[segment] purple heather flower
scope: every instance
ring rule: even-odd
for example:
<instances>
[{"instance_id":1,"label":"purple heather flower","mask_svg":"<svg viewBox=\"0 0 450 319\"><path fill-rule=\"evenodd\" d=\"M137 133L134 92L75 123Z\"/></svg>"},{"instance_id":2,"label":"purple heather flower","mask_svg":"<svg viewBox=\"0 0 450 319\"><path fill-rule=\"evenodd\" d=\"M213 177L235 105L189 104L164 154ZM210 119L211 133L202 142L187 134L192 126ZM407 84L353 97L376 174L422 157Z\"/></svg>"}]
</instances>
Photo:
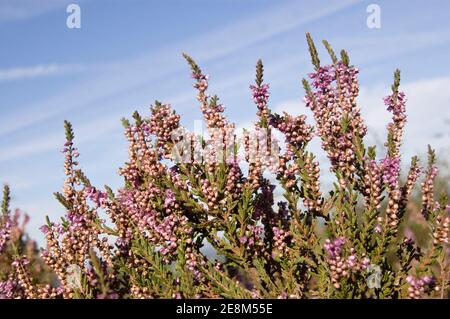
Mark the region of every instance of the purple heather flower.
<instances>
[{"instance_id":1,"label":"purple heather flower","mask_svg":"<svg viewBox=\"0 0 450 319\"><path fill-rule=\"evenodd\" d=\"M387 96L384 98L384 102L387 107L387 110L391 112L396 116L404 116L405 110L406 99L405 94L404 92L398 92L396 99L393 95Z\"/></svg>"},{"instance_id":2,"label":"purple heather flower","mask_svg":"<svg viewBox=\"0 0 450 319\"><path fill-rule=\"evenodd\" d=\"M391 157L387 156L385 159L381 160L381 165L383 172L383 182L389 186L390 187L395 187L398 183L398 179L400 171L400 158L399 156L395 157Z\"/></svg>"},{"instance_id":3,"label":"purple heather flower","mask_svg":"<svg viewBox=\"0 0 450 319\"><path fill-rule=\"evenodd\" d=\"M417 299L421 297L424 291L429 290L433 288L435 284L435 280L433 277L429 276L417 277L411 275L407 276L406 281L409 285L408 291L409 297L413 299Z\"/></svg>"},{"instance_id":4,"label":"purple heather flower","mask_svg":"<svg viewBox=\"0 0 450 319\"><path fill-rule=\"evenodd\" d=\"M192 78L193 78L197 80L207 80L209 79L209 75L207 75L200 73L192 73Z\"/></svg>"},{"instance_id":5,"label":"purple heather flower","mask_svg":"<svg viewBox=\"0 0 450 319\"><path fill-rule=\"evenodd\" d=\"M252 299L259 299L261 298L258 291L257 290L253 290L252 289L251 294Z\"/></svg>"},{"instance_id":6,"label":"purple heather flower","mask_svg":"<svg viewBox=\"0 0 450 319\"><path fill-rule=\"evenodd\" d=\"M70 223L69 229L72 231L83 228L86 222L86 220L84 216L77 214L76 213L72 211L68 211L66 216L68 220Z\"/></svg>"},{"instance_id":7,"label":"purple heather flower","mask_svg":"<svg viewBox=\"0 0 450 319\"><path fill-rule=\"evenodd\" d=\"M289 232L274 226L272 229L274 236L273 235L274 247L278 250L283 254L283 253L287 252L288 249L286 245L286 240L289 236Z\"/></svg>"},{"instance_id":8,"label":"purple heather flower","mask_svg":"<svg viewBox=\"0 0 450 319\"><path fill-rule=\"evenodd\" d=\"M328 88L335 79L335 70L333 66L329 65L321 67L320 67L318 71L315 73L311 73L307 75L313 80L312 85L317 89L319 89L324 90Z\"/></svg>"},{"instance_id":9,"label":"purple heather flower","mask_svg":"<svg viewBox=\"0 0 450 319\"><path fill-rule=\"evenodd\" d=\"M98 207L102 207L106 204L107 200L107 194L103 192L99 191L93 187L87 187L85 191L86 196Z\"/></svg>"},{"instance_id":10,"label":"purple heather flower","mask_svg":"<svg viewBox=\"0 0 450 319\"><path fill-rule=\"evenodd\" d=\"M96 299L119 299L119 296L115 293L101 293L96 296Z\"/></svg>"},{"instance_id":11,"label":"purple heather flower","mask_svg":"<svg viewBox=\"0 0 450 319\"><path fill-rule=\"evenodd\" d=\"M269 91L268 93L269 85L269 84L265 83L267 84L262 84L260 87L252 85L250 85L250 89L252 90L252 94L253 100L257 106L259 110L262 110L266 108L267 103L269 96Z\"/></svg>"},{"instance_id":12,"label":"purple heather flower","mask_svg":"<svg viewBox=\"0 0 450 319\"><path fill-rule=\"evenodd\" d=\"M51 230L49 226L48 225L44 225L39 228L40 229L42 233L46 234L50 232Z\"/></svg>"},{"instance_id":13,"label":"purple heather flower","mask_svg":"<svg viewBox=\"0 0 450 319\"><path fill-rule=\"evenodd\" d=\"M24 266L28 265L30 263L28 259L24 256L25 257L19 257L14 260L11 264L12 266L18 268L16 267Z\"/></svg>"},{"instance_id":14,"label":"purple heather flower","mask_svg":"<svg viewBox=\"0 0 450 319\"><path fill-rule=\"evenodd\" d=\"M0 283L0 299L10 299L14 298L14 293L19 287L19 285L17 281L10 278L6 280L1 282Z\"/></svg>"},{"instance_id":15,"label":"purple heather flower","mask_svg":"<svg viewBox=\"0 0 450 319\"><path fill-rule=\"evenodd\" d=\"M341 237L336 239L332 242L328 239L326 239L324 246L324 247L329 255L329 256L333 258L340 255L342 253L342 249L346 241L347 240L343 237Z\"/></svg>"},{"instance_id":16,"label":"purple heather flower","mask_svg":"<svg viewBox=\"0 0 450 319\"><path fill-rule=\"evenodd\" d=\"M364 270L368 268L370 264L370 259L366 257L361 261L361 268Z\"/></svg>"},{"instance_id":17,"label":"purple heather flower","mask_svg":"<svg viewBox=\"0 0 450 319\"><path fill-rule=\"evenodd\" d=\"M172 190L167 189L165 193L166 197L164 203L164 208L170 208L175 202L175 195Z\"/></svg>"},{"instance_id":18,"label":"purple heather flower","mask_svg":"<svg viewBox=\"0 0 450 319\"><path fill-rule=\"evenodd\" d=\"M374 229L375 232L377 233L381 233L382 232L382 228L381 225L377 224Z\"/></svg>"},{"instance_id":19,"label":"purple heather flower","mask_svg":"<svg viewBox=\"0 0 450 319\"><path fill-rule=\"evenodd\" d=\"M282 292L278 297L277 299L288 299L289 295L285 292Z\"/></svg>"},{"instance_id":20,"label":"purple heather flower","mask_svg":"<svg viewBox=\"0 0 450 319\"><path fill-rule=\"evenodd\" d=\"M0 254L3 252L6 247L11 235L11 231L12 225L11 221L9 217L5 217L3 222L2 224L0 219Z\"/></svg>"}]
</instances>

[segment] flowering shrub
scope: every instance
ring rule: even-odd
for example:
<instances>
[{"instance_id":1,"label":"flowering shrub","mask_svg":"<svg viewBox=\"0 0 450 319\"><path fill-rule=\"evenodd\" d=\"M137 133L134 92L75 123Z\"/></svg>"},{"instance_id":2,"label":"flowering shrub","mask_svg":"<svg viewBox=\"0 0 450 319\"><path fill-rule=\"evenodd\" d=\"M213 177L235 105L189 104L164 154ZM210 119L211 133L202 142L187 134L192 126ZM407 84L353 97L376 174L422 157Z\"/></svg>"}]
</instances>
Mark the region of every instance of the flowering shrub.
<instances>
[{"instance_id":1,"label":"flowering shrub","mask_svg":"<svg viewBox=\"0 0 450 319\"><path fill-rule=\"evenodd\" d=\"M309 33L307 37L314 70L303 82L306 106L312 110L315 126L308 124L305 115L274 114L269 107L269 85L263 81L263 63L259 60L256 67L256 82L249 87L258 112L253 131L245 130L242 140L237 138L234 124L228 121L218 97L208 93L208 78L190 56L184 55L191 68L198 101L208 129L208 137L198 137L180 126L180 117L166 104L155 102L148 119L135 112L132 121L124 119L125 135L129 143L129 159L118 172L124 179L124 186L115 192L106 185L103 189L92 185L78 165L78 153L71 124L65 121L66 142L64 148L66 178L62 192L54 194L67 211L60 224L49 220L41 229L46 237L47 247L41 250L41 258L58 279L48 284L36 278L24 249L18 249L13 238L18 221L8 213L9 193L5 188L0 234L0 253L15 246L6 274L0 276L0 296L8 298L393 298L448 297L448 257L449 207L444 197L436 201L433 187L437 172L434 152L430 147L428 164L422 169L417 157L413 157L405 178L401 177L402 164L401 144L406 118L404 93L399 90L400 72L396 70L391 94L384 99L387 110L392 113L392 120L387 126L387 142L382 150L363 144L367 129L356 100L359 92L358 69L351 65L345 50L337 57L328 43L323 41L332 61L331 65L322 65ZM412 192L421 177L422 218L428 226L429 243L421 247L401 229ZM319 138L330 162L335 181L328 193L320 186L320 165L307 146L313 137ZM282 190L283 198L275 197L275 188ZM281 143L274 135L275 130L284 138Z\"/></svg>"},{"instance_id":2,"label":"flowering shrub","mask_svg":"<svg viewBox=\"0 0 450 319\"><path fill-rule=\"evenodd\" d=\"M37 295L32 295L31 291L27 289L33 286L37 283L41 284L40 291L42 297L50 297L51 285L56 283L55 278L47 265L45 265L40 257L36 242L29 238L25 228L30 218L16 209L13 213L9 211L10 192L9 187L4 186L3 197L0 220L0 299L13 298L20 296L24 296L37 297Z\"/></svg>"}]
</instances>

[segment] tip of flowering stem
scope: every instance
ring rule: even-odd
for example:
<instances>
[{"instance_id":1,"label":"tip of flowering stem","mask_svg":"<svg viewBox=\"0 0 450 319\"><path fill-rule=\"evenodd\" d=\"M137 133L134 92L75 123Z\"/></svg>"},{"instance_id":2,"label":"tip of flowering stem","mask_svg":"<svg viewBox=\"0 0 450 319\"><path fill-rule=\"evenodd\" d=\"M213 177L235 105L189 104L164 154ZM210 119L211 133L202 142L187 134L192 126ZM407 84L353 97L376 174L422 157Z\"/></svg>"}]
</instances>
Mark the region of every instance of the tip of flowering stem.
<instances>
[{"instance_id":1,"label":"tip of flowering stem","mask_svg":"<svg viewBox=\"0 0 450 319\"><path fill-rule=\"evenodd\" d=\"M141 125L143 121L142 118L138 112L139 111L135 111L132 116L133 116L133 117L135 120L137 126L140 126Z\"/></svg>"},{"instance_id":2,"label":"tip of flowering stem","mask_svg":"<svg viewBox=\"0 0 450 319\"><path fill-rule=\"evenodd\" d=\"M369 147L368 148L368 158L372 160L375 160L376 156L376 146L371 146Z\"/></svg>"},{"instance_id":3,"label":"tip of flowering stem","mask_svg":"<svg viewBox=\"0 0 450 319\"><path fill-rule=\"evenodd\" d=\"M69 221L64 218L65 217L60 217L61 222L61 226L64 226L62 227L67 228L69 224Z\"/></svg>"},{"instance_id":4,"label":"tip of flowering stem","mask_svg":"<svg viewBox=\"0 0 450 319\"><path fill-rule=\"evenodd\" d=\"M428 145L428 165L431 166L435 164L436 162L436 157L435 150L430 146L432 145Z\"/></svg>"},{"instance_id":5,"label":"tip of flowering stem","mask_svg":"<svg viewBox=\"0 0 450 319\"><path fill-rule=\"evenodd\" d=\"M193 58L188 55L189 54L184 53L182 54L186 61L187 61L191 68L193 73L197 75L200 75L202 72L200 68L197 64L193 59Z\"/></svg>"},{"instance_id":6,"label":"tip of flowering stem","mask_svg":"<svg viewBox=\"0 0 450 319\"><path fill-rule=\"evenodd\" d=\"M312 63L317 71L320 67L320 61L318 55L318 53L313 40L310 33L306 33L306 37L312 62Z\"/></svg>"},{"instance_id":7,"label":"tip of flowering stem","mask_svg":"<svg viewBox=\"0 0 450 319\"><path fill-rule=\"evenodd\" d=\"M121 121L122 124L125 129L128 129L130 127L130 123L128 119L124 118L122 118Z\"/></svg>"},{"instance_id":8,"label":"tip of flowering stem","mask_svg":"<svg viewBox=\"0 0 450 319\"><path fill-rule=\"evenodd\" d=\"M48 215L47 216L46 214L45 219L47 226L51 227L52 225L52 224Z\"/></svg>"},{"instance_id":9,"label":"tip of flowering stem","mask_svg":"<svg viewBox=\"0 0 450 319\"><path fill-rule=\"evenodd\" d=\"M448 195L445 191L441 191L439 195L439 198L440 206L444 208L445 210L445 207L449 207L447 206L448 204Z\"/></svg>"},{"instance_id":10,"label":"tip of flowering stem","mask_svg":"<svg viewBox=\"0 0 450 319\"><path fill-rule=\"evenodd\" d=\"M214 108L217 107L218 101L219 101L219 97L217 95L213 95L210 100L210 106Z\"/></svg>"},{"instance_id":11,"label":"tip of flowering stem","mask_svg":"<svg viewBox=\"0 0 450 319\"><path fill-rule=\"evenodd\" d=\"M255 81L258 87L259 87L262 85L263 81L263 75L264 71L263 64L261 59L260 58L257 62L256 67L256 79Z\"/></svg>"},{"instance_id":12,"label":"tip of flowering stem","mask_svg":"<svg viewBox=\"0 0 450 319\"><path fill-rule=\"evenodd\" d=\"M396 69L394 73L394 82L392 86L392 90L395 95L396 93L397 95L400 84L401 77L401 73L399 69Z\"/></svg>"},{"instance_id":13,"label":"tip of flowering stem","mask_svg":"<svg viewBox=\"0 0 450 319\"><path fill-rule=\"evenodd\" d=\"M115 196L113 191L108 185L104 185L104 187L109 198L110 199L113 201L115 200Z\"/></svg>"},{"instance_id":14,"label":"tip of flowering stem","mask_svg":"<svg viewBox=\"0 0 450 319\"><path fill-rule=\"evenodd\" d=\"M341 50L340 55L341 53L341 60L345 66L349 66L350 64L350 62L348 54L345 50Z\"/></svg>"},{"instance_id":15,"label":"tip of flowering stem","mask_svg":"<svg viewBox=\"0 0 450 319\"><path fill-rule=\"evenodd\" d=\"M331 58L333 63L335 64L339 61L338 60L331 46L327 40L323 40L322 42L325 47L327 50Z\"/></svg>"},{"instance_id":16,"label":"tip of flowering stem","mask_svg":"<svg viewBox=\"0 0 450 319\"><path fill-rule=\"evenodd\" d=\"M68 210L72 208L72 206L61 193L57 192L55 192L54 195L57 200Z\"/></svg>"},{"instance_id":17,"label":"tip of flowering stem","mask_svg":"<svg viewBox=\"0 0 450 319\"><path fill-rule=\"evenodd\" d=\"M73 141L74 137L74 135L72 125L69 121L65 120L64 123L65 133L67 142L68 141Z\"/></svg>"},{"instance_id":18,"label":"tip of flowering stem","mask_svg":"<svg viewBox=\"0 0 450 319\"><path fill-rule=\"evenodd\" d=\"M151 108L151 110L152 114L153 114L162 108L163 106L162 102L161 102L157 100L155 100L154 104Z\"/></svg>"},{"instance_id":19,"label":"tip of flowering stem","mask_svg":"<svg viewBox=\"0 0 450 319\"><path fill-rule=\"evenodd\" d=\"M419 160L417 156L413 156L411 159L411 166L413 167L418 165L419 161Z\"/></svg>"},{"instance_id":20,"label":"tip of flowering stem","mask_svg":"<svg viewBox=\"0 0 450 319\"><path fill-rule=\"evenodd\" d=\"M10 197L10 188L8 185L4 185L3 191L2 204L2 215L8 215L9 213L9 206L11 198Z\"/></svg>"},{"instance_id":21,"label":"tip of flowering stem","mask_svg":"<svg viewBox=\"0 0 450 319\"><path fill-rule=\"evenodd\" d=\"M306 95L311 95L312 92L311 89L309 82L304 78L302 80L303 87L305 91L308 94Z\"/></svg>"},{"instance_id":22,"label":"tip of flowering stem","mask_svg":"<svg viewBox=\"0 0 450 319\"><path fill-rule=\"evenodd\" d=\"M82 182L85 187L91 187L91 183L89 179L86 176L81 170L77 170L76 173L75 172L77 178Z\"/></svg>"}]
</instances>

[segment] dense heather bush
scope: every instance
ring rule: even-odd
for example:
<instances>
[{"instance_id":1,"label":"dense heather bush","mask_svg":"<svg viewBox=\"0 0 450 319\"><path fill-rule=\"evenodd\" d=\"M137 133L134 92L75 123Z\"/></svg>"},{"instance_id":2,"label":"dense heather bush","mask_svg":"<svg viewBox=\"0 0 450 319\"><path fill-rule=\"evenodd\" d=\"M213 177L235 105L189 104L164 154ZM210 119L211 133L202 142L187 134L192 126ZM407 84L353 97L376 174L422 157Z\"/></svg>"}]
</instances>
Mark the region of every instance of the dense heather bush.
<instances>
[{"instance_id":1,"label":"dense heather bush","mask_svg":"<svg viewBox=\"0 0 450 319\"><path fill-rule=\"evenodd\" d=\"M415 156L404 179L399 174L405 164L401 154L402 135L406 121L405 94L399 90L400 72L396 71L391 94L384 99L388 111L392 113L392 121L387 125L388 137L384 148L376 153L376 147L365 147L364 140L367 130L356 101L359 89L357 78L358 69L351 65L345 50L337 57L328 43L324 42L333 63L329 65L321 65L313 40L307 35L314 71L304 83L306 105L313 112L315 127L307 124L306 117L272 113L268 105L269 85L263 81L263 66L261 60L257 63L255 84L250 87L259 118L252 132L246 130L241 143L237 140L233 124L223 115L224 109L217 97L207 94L208 78L188 55L184 55L191 67L199 102L209 133L207 138L199 138L180 127L180 118L168 105L156 102L148 119L134 112L133 122L122 120L129 143L129 159L119 171L126 184L116 192L106 186L102 189L95 187L78 167L78 152L74 144L74 134L70 123L65 122L66 140L64 147L66 180L62 192L55 195L67 211L61 223L48 221L41 229L46 236L47 248L41 251L41 258L57 277L56 281L38 277L37 257L23 241L23 231L9 211L9 190L5 189L0 234L2 265L0 296L8 298L364 298L446 298L448 293L448 245L449 219L446 198L436 201L433 187L437 172L434 152L430 147L428 163L423 169ZM421 177L422 206L421 215L430 239L421 247L401 230L414 187ZM327 192L321 186L319 164L307 146L314 136L320 138L336 178L331 191ZM271 131L280 131L285 141L278 142ZM284 198L276 202L275 187L282 190Z\"/></svg>"},{"instance_id":2,"label":"dense heather bush","mask_svg":"<svg viewBox=\"0 0 450 319\"><path fill-rule=\"evenodd\" d=\"M2 211L0 218L0 299L17 297L26 295L25 287L20 280L35 280L44 286L44 289L50 289L51 283L56 283L56 279L47 265L45 265L40 257L36 242L29 238L25 228L29 220L29 216L22 214L18 209L11 213L8 205L10 198L9 187L5 186L3 194ZM21 276L25 270L26 277ZM24 268L18 267L23 264Z\"/></svg>"}]
</instances>

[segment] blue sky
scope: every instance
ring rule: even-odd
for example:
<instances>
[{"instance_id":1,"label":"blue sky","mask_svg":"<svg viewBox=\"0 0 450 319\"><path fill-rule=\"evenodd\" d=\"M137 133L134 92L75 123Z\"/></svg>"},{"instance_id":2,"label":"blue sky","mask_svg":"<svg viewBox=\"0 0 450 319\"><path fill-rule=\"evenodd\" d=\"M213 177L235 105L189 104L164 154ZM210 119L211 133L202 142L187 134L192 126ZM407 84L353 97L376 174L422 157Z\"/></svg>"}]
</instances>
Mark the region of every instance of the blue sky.
<instances>
[{"instance_id":1,"label":"blue sky","mask_svg":"<svg viewBox=\"0 0 450 319\"><path fill-rule=\"evenodd\" d=\"M327 38L336 50L343 48L348 50L352 63L360 67L361 96L359 100L370 130L369 141L384 141L384 128L389 118L381 99L388 94L394 68L402 69L402 86L409 99L407 107L409 118L403 150L406 155L425 152L427 143L432 143L444 157L449 148L450 98L450 21L448 17L450 2L445 0L422 1L400 0L396 1L330 0L303 1L235 0L148 1L142 0L0 0L0 183L9 183L13 192L13 205L30 213L32 235L43 240L37 229L42 223L46 214L55 220L63 211L51 194L60 189L63 181L63 157L59 151L64 142L63 119L73 122L81 155L81 165L94 184L101 186L107 184L116 188L122 184L116 171L126 159L127 149L120 122L122 116L130 117L134 109L148 115L148 109L155 99L170 103L182 116L183 124L190 128L195 120L201 118L188 68L181 56L182 52L190 53L211 77L211 92L217 93L226 107L226 114L241 127L249 125L255 112L248 86L254 79L254 66L258 58L264 59L266 79L271 85L270 104L274 110L309 114L302 104L303 91L299 80L312 70L304 39L305 32L310 32L317 41ZM81 11L81 29L69 29L66 25L66 8L69 3L79 4ZM368 29L366 7L373 2L381 7L381 29ZM321 47L322 61L328 60Z\"/></svg>"}]
</instances>

